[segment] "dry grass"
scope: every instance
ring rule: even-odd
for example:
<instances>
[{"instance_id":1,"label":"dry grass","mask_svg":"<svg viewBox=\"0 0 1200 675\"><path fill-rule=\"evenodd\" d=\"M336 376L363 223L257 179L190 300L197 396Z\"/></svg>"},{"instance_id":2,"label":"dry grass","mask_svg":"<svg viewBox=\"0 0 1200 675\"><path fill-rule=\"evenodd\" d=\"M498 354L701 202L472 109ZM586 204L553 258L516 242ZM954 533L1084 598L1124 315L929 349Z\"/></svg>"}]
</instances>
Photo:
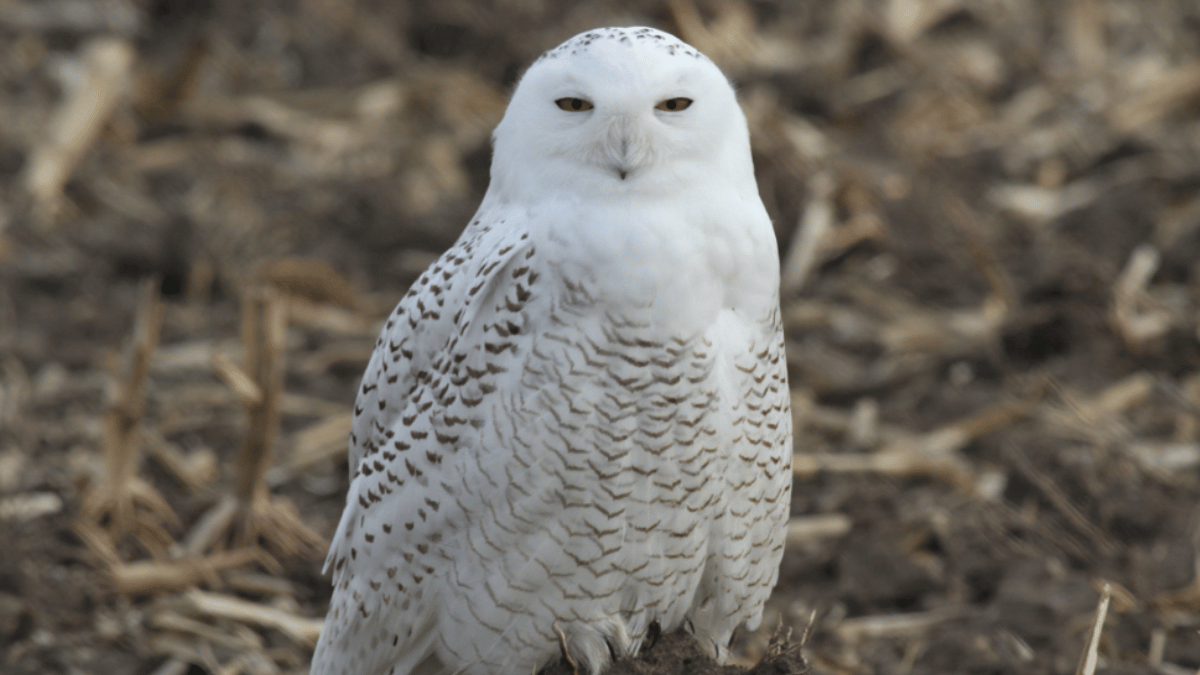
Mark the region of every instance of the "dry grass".
<instances>
[{"instance_id":1,"label":"dry grass","mask_svg":"<svg viewBox=\"0 0 1200 675\"><path fill-rule=\"evenodd\" d=\"M0 671L36 672L59 658L76 668L98 649L113 664L180 674L191 664L219 673L303 670L328 592L315 568L340 511L349 405L381 320L409 283L465 223L486 180L486 143L514 76L542 50L595 24L645 22L675 32L710 55L735 80L750 123L760 188L779 235L797 443L796 504L781 585L763 626L803 627L810 665L821 672L1066 671L1082 651L1077 673L1137 665L1172 673L1200 668L1200 579L1193 567L1200 465L1200 11L1191 0L858 0L818 2L502 3L262 2L196 4L172 19L170 2L107 0L102 13L70 0L0 3L0 104L0 302L0 532L37 565L62 571L95 602L57 606L38 571L0 563ZM780 650L763 630L738 642L742 662ZM38 543L39 526L75 532L63 551Z\"/></svg>"}]
</instances>

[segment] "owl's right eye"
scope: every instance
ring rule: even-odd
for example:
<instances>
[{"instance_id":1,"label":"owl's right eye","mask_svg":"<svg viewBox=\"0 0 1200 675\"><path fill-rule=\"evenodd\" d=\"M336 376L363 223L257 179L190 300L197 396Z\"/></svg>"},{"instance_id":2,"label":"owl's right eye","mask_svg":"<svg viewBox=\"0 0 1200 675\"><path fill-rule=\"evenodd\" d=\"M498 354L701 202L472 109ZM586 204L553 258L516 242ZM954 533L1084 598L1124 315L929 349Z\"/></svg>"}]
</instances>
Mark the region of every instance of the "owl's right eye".
<instances>
[{"instance_id":1,"label":"owl's right eye","mask_svg":"<svg viewBox=\"0 0 1200 675\"><path fill-rule=\"evenodd\" d=\"M592 109L594 107L592 103L584 99L567 97L556 100L556 105L562 110L569 112L580 112Z\"/></svg>"}]
</instances>

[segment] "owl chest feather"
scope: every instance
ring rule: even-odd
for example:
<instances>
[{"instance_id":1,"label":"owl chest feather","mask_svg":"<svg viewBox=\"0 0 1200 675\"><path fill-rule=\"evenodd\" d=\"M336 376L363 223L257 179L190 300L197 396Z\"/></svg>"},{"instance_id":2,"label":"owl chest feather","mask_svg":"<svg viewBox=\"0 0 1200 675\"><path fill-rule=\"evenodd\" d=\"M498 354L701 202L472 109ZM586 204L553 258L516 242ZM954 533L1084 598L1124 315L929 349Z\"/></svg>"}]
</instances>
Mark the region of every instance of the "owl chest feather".
<instances>
[{"instance_id":1,"label":"owl chest feather","mask_svg":"<svg viewBox=\"0 0 1200 675\"><path fill-rule=\"evenodd\" d=\"M658 200L648 195L606 199L598 203L567 200L551 201L528 210L532 237L543 242L538 253L556 272L560 278L585 282L597 300L620 312L649 302L652 311L646 318L661 337L697 335L715 324L721 310L733 310L751 318L768 313L773 303L777 304L778 266L773 229L757 198L747 203L729 188L696 189L689 199Z\"/></svg>"}]
</instances>

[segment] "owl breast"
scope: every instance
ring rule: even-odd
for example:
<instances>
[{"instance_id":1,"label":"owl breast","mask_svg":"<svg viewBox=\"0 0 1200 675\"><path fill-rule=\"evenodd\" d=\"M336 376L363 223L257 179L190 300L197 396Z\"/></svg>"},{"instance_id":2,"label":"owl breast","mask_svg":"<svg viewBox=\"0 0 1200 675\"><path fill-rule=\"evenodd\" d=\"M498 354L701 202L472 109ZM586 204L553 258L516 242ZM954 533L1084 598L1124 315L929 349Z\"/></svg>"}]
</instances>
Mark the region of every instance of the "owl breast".
<instances>
[{"instance_id":1,"label":"owl breast","mask_svg":"<svg viewBox=\"0 0 1200 675\"><path fill-rule=\"evenodd\" d=\"M516 669L535 668L560 651L555 625L564 631L579 658L604 664L610 652L635 653L653 622L671 630L689 621L718 655L735 626L756 617L774 580L788 500L786 382L777 353L771 310L758 318L741 311L717 309L710 324L688 333L664 326L657 297L622 301L619 312L603 294L609 281L596 273L570 278L557 260L545 266L546 280L526 307L547 317L514 346L519 362L496 379L496 395L478 413L484 421L476 449L462 459L455 488L464 515L459 536L447 551L446 612L440 633L444 660Z\"/></svg>"}]
</instances>

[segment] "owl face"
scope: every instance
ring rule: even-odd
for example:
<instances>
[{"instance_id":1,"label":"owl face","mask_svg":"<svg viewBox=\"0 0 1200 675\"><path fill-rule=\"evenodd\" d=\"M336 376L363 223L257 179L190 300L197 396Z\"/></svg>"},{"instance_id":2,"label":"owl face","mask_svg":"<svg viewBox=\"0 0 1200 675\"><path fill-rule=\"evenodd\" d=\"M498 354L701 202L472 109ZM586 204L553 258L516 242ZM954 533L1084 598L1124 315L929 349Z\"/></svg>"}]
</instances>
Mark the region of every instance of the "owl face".
<instances>
[{"instance_id":1,"label":"owl face","mask_svg":"<svg viewBox=\"0 0 1200 675\"><path fill-rule=\"evenodd\" d=\"M522 79L495 134L494 183L538 190L539 194L586 191L590 193L659 192L677 195L682 183L693 185L716 176L753 181L746 122L727 79L709 59L667 33L648 28L594 30L575 37L539 58Z\"/></svg>"}]
</instances>

